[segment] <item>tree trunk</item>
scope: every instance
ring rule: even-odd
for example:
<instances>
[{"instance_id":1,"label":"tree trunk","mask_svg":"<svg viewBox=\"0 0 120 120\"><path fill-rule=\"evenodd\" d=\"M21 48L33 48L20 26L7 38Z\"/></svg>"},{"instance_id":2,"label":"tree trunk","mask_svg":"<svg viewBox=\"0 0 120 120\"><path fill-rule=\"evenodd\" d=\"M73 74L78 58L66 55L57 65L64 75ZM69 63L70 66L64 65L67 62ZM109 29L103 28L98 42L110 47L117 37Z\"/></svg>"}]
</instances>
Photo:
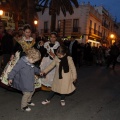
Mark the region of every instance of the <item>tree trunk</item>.
<instances>
[{"instance_id":1,"label":"tree trunk","mask_svg":"<svg viewBox=\"0 0 120 120\"><path fill-rule=\"evenodd\" d=\"M56 14L52 14L54 15L51 15L51 32L54 31L55 31L56 23Z\"/></svg>"}]
</instances>

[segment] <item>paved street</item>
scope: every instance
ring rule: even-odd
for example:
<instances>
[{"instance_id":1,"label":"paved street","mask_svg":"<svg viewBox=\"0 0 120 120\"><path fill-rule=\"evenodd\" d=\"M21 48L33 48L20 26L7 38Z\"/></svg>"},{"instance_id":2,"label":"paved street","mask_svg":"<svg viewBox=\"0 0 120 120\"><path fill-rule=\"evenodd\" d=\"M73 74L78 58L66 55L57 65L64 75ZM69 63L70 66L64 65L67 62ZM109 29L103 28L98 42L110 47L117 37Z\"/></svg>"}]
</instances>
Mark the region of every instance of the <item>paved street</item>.
<instances>
[{"instance_id":1,"label":"paved street","mask_svg":"<svg viewBox=\"0 0 120 120\"><path fill-rule=\"evenodd\" d=\"M43 106L41 103L42 99L43 100L48 96L49 92L41 91L38 92L34 94L33 100L36 104L36 105L32 110L31 112L24 112L20 110L20 103L22 95L20 93L12 92L6 90L2 88L0 88L0 120L120 120L120 68L118 65L114 71L111 69L105 69L105 67L92 66L90 67L84 66L78 69L78 80L76 84L77 89L76 90L73 94L66 97L66 106L61 108L60 103L60 96L58 95L54 96L54 97L49 105Z\"/></svg>"}]
</instances>

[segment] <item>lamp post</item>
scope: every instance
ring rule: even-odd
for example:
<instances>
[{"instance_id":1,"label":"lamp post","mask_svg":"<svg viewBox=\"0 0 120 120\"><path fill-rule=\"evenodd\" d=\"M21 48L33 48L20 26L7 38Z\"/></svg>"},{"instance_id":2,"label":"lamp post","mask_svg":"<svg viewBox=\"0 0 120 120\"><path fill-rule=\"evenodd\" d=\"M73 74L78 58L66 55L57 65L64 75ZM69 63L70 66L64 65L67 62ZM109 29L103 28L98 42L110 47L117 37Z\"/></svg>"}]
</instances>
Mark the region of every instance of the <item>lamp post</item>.
<instances>
[{"instance_id":1,"label":"lamp post","mask_svg":"<svg viewBox=\"0 0 120 120\"><path fill-rule=\"evenodd\" d=\"M115 41L115 35L114 34L110 34L111 42L111 46Z\"/></svg>"},{"instance_id":2,"label":"lamp post","mask_svg":"<svg viewBox=\"0 0 120 120\"><path fill-rule=\"evenodd\" d=\"M0 20L1 22L1 17L3 14L3 10L0 10Z\"/></svg>"},{"instance_id":3,"label":"lamp post","mask_svg":"<svg viewBox=\"0 0 120 120\"><path fill-rule=\"evenodd\" d=\"M36 33L36 28L38 24L38 21L36 20L34 20L35 30Z\"/></svg>"}]
</instances>

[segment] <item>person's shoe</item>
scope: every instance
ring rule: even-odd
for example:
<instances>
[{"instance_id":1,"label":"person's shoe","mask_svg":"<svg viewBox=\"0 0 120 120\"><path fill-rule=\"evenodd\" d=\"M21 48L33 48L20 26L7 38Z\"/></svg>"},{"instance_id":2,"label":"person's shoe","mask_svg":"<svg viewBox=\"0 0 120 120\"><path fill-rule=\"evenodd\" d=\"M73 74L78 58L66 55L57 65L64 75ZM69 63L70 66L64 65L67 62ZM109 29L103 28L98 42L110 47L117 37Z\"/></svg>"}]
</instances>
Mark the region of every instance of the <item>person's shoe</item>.
<instances>
[{"instance_id":1,"label":"person's shoe","mask_svg":"<svg viewBox=\"0 0 120 120\"><path fill-rule=\"evenodd\" d=\"M60 100L61 106L65 106L65 100L61 100L61 102Z\"/></svg>"},{"instance_id":2,"label":"person's shoe","mask_svg":"<svg viewBox=\"0 0 120 120\"><path fill-rule=\"evenodd\" d=\"M33 106L34 106L36 105L32 102L28 102L28 105Z\"/></svg>"},{"instance_id":3,"label":"person's shoe","mask_svg":"<svg viewBox=\"0 0 120 120\"><path fill-rule=\"evenodd\" d=\"M50 101L46 100L41 102L43 103L41 104L45 105L50 103Z\"/></svg>"},{"instance_id":4,"label":"person's shoe","mask_svg":"<svg viewBox=\"0 0 120 120\"><path fill-rule=\"evenodd\" d=\"M28 106L22 108L23 111L27 111L27 112L31 111L31 107L30 109Z\"/></svg>"}]
</instances>

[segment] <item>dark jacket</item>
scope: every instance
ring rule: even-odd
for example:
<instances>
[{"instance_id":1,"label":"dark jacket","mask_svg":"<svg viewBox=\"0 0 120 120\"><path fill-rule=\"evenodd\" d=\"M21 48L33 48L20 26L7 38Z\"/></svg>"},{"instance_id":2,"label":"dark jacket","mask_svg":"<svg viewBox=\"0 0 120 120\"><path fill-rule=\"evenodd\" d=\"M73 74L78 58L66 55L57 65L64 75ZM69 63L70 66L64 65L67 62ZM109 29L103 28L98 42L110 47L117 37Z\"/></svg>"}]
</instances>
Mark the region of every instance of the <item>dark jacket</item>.
<instances>
[{"instance_id":1,"label":"dark jacket","mask_svg":"<svg viewBox=\"0 0 120 120\"><path fill-rule=\"evenodd\" d=\"M32 64L28 62L25 56L23 57L21 57L21 58L16 64L13 68L11 72L10 72L8 76L8 80L13 80L13 87L21 91L25 92L29 92L34 91L34 83L35 81L34 74L38 74L40 73L40 69L39 69Z\"/></svg>"},{"instance_id":2,"label":"dark jacket","mask_svg":"<svg viewBox=\"0 0 120 120\"><path fill-rule=\"evenodd\" d=\"M116 57L119 55L119 49L116 45L112 45L110 50L110 54L111 56Z\"/></svg>"},{"instance_id":3,"label":"dark jacket","mask_svg":"<svg viewBox=\"0 0 120 120\"><path fill-rule=\"evenodd\" d=\"M75 58L77 58L78 43L77 40L75 40L72 46L72 52L71 56ZM70 45L71 43L70 41L69 48L70 50Z\"/></svg>"},{"instance_id":4,"label":"dark jacket","mask_svg":"<svg viewBox=\"0 0 120 120\"><path fill-rule=\"evenodd\" d=\"M12 35L11 35L7 33L2 39L1 42L1 47L3 54L12 54L13 44L13 39Z\"/></svg>"}]
</instances>

